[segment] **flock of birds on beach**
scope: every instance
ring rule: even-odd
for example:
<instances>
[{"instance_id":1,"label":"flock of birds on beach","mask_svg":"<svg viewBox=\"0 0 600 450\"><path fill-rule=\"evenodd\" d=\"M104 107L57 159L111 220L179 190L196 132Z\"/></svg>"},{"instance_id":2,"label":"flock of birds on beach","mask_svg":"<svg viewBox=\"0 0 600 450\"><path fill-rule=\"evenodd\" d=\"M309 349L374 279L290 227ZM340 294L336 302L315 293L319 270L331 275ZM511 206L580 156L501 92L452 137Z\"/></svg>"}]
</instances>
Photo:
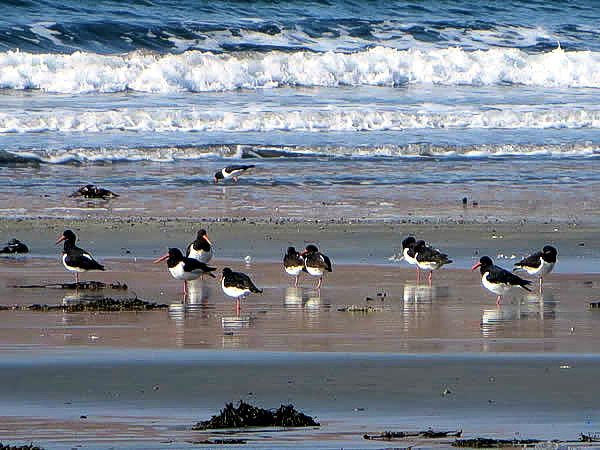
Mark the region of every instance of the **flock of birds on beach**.
<instances>
[{"instance_id":1,"label":"flock of birds on beach","mask_svg":"<svg viewBox=\"0 0 600 450\"><path fill-rule=\"evenodd\" d=\"M177 248L169 248L166 254L152 262L157 264L166 260L168 270L173 278L184 281L184 300L187 296L187 282L206 275L216 278L213 272L217 269L208 265L213 256L213 247L205 229L200 229L197 234L196 239L187 246L185 255ZM289 246L283 258L283 268L286 274L294 277L294 286L298 286L300 276L303 271L318 279L315 288L320 290L325 273L332 272L332 264L330 258L324 254L313 244L309 244L301 253L293 247ZM422 240L417 241L412 235L402 241L402 259L416 266L418 282L422 271L428 272L428 281L431 286L433 272L453 262L447 255L428 245ZM497 295L498 306L503 296L513 287L519 287L531 292L529 285L533 282L524 279L494 264L491 258L484 256L473 266L472 270L479 268L483 286ZM97 262L90 253L76 246L76 235L70 230L65 230L55 244L63 243L62 262L67 270L75 273L76 283L80 282L77 274L91 270L104 270L104 266ZM557 251L554 247L547 245L542 250L527 257L515 264L514 271L522 270L531 275L539 277L540 293L543 288L543 280L554 268L557 258ZM249 276L241 272L235 272L228 267L224 267L220 278L222 290L228 296L236 299L236 310L240 311L240 298L252 293L262 293Z\"/></svg>"},{"instance_id":2,"label":"flock of birds on beach","mask_svg":"<svg viewBox=\"0 0 600 450\"><path fill-rule=\"evenodd\" d=\"M167 253L152 262L159 263L166 260L168 270L173 278L184 281L184 301L188 295L187 282L206 275L216 278L213 272L217 269L208 265L213 256L213 247L205 229L199 229L196 239L187 246L185 256L179 248L169 248ZM314 277L319 277L314 289L320 290L325 273L332 272L332 264L330 258L319 250L313 243L300 252L290 245L283 258L283 268L286 274L294 277L294 287L298 286L300 275L305 272ZM412 236L408 236L402 243L402 259L417 268L417 282L420 282L421 271L428 271L428 282L431 287L433 272L453 262L445 253ZM480 269L482 284L485 288L497 295L497 305L500 305L502 297L515 286L530 292L532 282L494 264L490 257L484 255L471 269ZM75 274L76 283L80 283L78 273L93 270L104 271L104 266L96 261L91 254L76 245L76 236L72 230L65 230L60 238L56 241L56 245L63 243L62 261L65 268ZM522 271L539 278L539 288L542 293L544 277L551 273L557 261L557 249L547 244L543 249L528 256L514 265L513 271ZM236 299L236 310L240 311L240 298L252 293L262 293L248 275L224 267L220 278L222 290L228 296ZM230 165L216 172L214 176L214 182L231 179L236 183L241 174L256 166L252 165ZM119 195L92 185L86 185L74 194L86 197L101 193L102 197ZM28 251L27 246L13 238L0 253L24 253Z\"/></svg>"},{"instance_id":3,"label":"flock of birds on beach","mask_svg":"<svg viewBox=\"0 0 600 450\"><path fill-rule=\"evenodd\" d=\"M166 254L152 262L159 263L166 260L168 270L173 278L184 281L184 300L187 296L187 282L194 280L205 275L216 278L213 272L217 269L208 265L213 256L212 243L208 237L206 230L202 229L198 232L195 240L187 246L185 257L179 248L169 248ZM318 290L321 286L324 273L333 271L330 259L318 250L316 246L312 244L306 246L305 250L299 253L293 247L289 247L284 259L284 267L286 273L295 277L296 287L300 273L305 270L310 276L319 277L316 286ZM95 260L90 253L76 245L76 234L71 230L65 230L60 238L56 241L56 245L63 243L62 261L65 268L75 274L76 283L79 283L79 273L92 270L105 271L104 266ZM220 278L222 290L228 296L236 299L236 310L240 311L240 298L252 293L264 292L256 286L249 276L241 272L236 272L228 267L224 267Z\"/></svg>"}]
</instances>

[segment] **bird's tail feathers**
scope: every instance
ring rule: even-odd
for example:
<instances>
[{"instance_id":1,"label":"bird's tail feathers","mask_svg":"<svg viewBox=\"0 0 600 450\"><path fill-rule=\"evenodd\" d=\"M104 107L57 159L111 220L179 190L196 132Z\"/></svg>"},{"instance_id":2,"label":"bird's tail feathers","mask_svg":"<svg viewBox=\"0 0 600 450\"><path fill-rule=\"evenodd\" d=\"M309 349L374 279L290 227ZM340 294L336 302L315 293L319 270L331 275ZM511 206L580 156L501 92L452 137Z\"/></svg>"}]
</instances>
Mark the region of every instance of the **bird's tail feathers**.
<instances>
[{"instance_id":1,"label":"bird's tail feathers","mask_svg":"<svg viewBox=\"0 0 600 450\"><path fill-rule=\"evenodd\" d=\"M263 290L256 287L257 286L252 286L250 289L251 292L254 293L263 293Z\"/></svg>"}]
</instances>

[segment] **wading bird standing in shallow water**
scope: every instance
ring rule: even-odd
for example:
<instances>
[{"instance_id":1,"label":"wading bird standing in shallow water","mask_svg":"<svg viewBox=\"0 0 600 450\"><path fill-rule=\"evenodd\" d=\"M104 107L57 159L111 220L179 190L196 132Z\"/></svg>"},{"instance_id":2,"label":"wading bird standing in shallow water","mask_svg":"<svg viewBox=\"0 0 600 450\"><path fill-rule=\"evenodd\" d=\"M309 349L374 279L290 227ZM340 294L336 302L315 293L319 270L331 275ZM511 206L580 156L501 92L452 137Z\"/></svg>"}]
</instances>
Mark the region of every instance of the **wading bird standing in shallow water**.
<instances>
[{"instance_id":1,"label":"wading bird standing in shallow water","mask_svg":"<svg viewBox=\"0 0 600 450\"><path fill-rule=\"evenodd\" d=\"M539 278L539 289L541 294L543 291L543 281L544 277L552 272L557 260L557 249L551 246L547 245L541 249L543 250L530 255L514 265L514 272L521 270L526 271L529 275L538 276Z\"/></svg>"},{"instance_id":2,"label":"wading bird standing in shallow water","mask_svg":"<svg viewBox=\"0 0 600 450\"><path fill-rule=\"evenodd\" d=\"M311 244L311 245L306 246L305 250L300 255L304 257L305 270L312 276L319 277L318 284L314 287L319 290L322 284L323 278L325 272L332 272L332 265L330 259L324 254L320 252L316 246Z\"/></svg>"},{"instance_id":3,"label":"wading bird standing in shallow water","mask_svg":"<svg viewBox=\"0 0 600 450\"><path fill-rule=\"evenodd\" d=\"M298 253L294 247L288 247L287 252L284 256L283 261L284 269L287 274L295 277L295 281L294 286L297 287L298 285L300 273L305 270L304 263L304 259L299 252Z\"/></svg>"},{"instance_id":4,"label":"wading bird standing in shallow water","mask_svg":"<svg viewBox=\"0 0 600 450\"><path fill-rule=\"evenodd\" d=\"M75 273L75 279L77 284L79 282L78 277L78 272L85 272L92 270L105 271L104 266L99 263L86 251L76 246L76 236L72 230L65 230L60 238L56 241L56 245L64 241L62 257L62 261L65 268L69 271Z\"/></svg>"},{"instance_id":5,"label":"wading bird standing in shallow water","mask_svg":"<svg viewBox=\"0 0 600 450\"><path fill-rule=\"evenodd\" d=\"M200 229L197 234L196 239L190 244L188 246L186 250L186 257L195 259L203 263L207 263L211 260L213 255L212 248L212 242L208 239L207 233L205 229Z\"/></svg>"},{"instance_id":6,"label":"wading bird standing in shallow water","mask_svg":"<svg viewBox=\"0 0 600 450\"><path fill-rule=\"evenodd\" d=\"M531 293L531 289L527 286L532 282L528 280L525 280L502 268L493 264L493 261L487 256L483 256L478 263L473 266L472 270L479 268L482 279L482 283L485 288L494 293L497 294L497 305L500 305L501 299L504 294L514 287L520 287Z\"/></svg>"},{"instance_id":7,"label":"wading bird standing in shallow water","mask_svg":"<svg viewBox=\"0 0 600 450\"><path fill-rule=\"evenodd\" d=\"M223 269L221 280L222 291L228 296L236 298L236 312L239 313L240 309L240 298L250 293L263 293L262 289L257 288L248 275L240 272L235 272L227 267Z\"/></svg>"},{"instance_id":8,"label":"wading bird standing in shallow water","mask_svg":"<svg viewBox=\"0 0 600 450\"><path fill-rule=\"evenodd\" d=\"M449 259L447 254L442 253L432 247L426 245L424 240L419 240L414 245L412 249L418 268L429 272L428 281L430 286L432 282L432 274L434 270L438 270L445 265L454 262Z\"/></svg>"},{"instance_id":9,"label":"wading bird standing in shallow water","mask_svg":"<svg viewBox=\"0 0 600 450\"><path fill-rule=\"evenodd\" d=\"M184 298L187 297L187 281L194 280L205 274L215 278L215 274L209 273L217 269L216 268L207 266L206 264L195 259L184 257L180 250L177 248L169 248L168 253L157 259L152 263L160 263L166 259L168 269L173 278L180 280L184 280Z\"/></svg>"},{"instance_id":10,"label":"wading bird standing in shallow water","mask_svg":"<svg viewBox=\"0 0 600 450\"><path fill-rule=\"evenodd\" d=\"M230 165L216 172L214 176L214 181L216 184L220 180L227 180L231 178L237 183L238 181L238 176L247 170L255 167L255 165Z\"/></svg>"}]
</instances>

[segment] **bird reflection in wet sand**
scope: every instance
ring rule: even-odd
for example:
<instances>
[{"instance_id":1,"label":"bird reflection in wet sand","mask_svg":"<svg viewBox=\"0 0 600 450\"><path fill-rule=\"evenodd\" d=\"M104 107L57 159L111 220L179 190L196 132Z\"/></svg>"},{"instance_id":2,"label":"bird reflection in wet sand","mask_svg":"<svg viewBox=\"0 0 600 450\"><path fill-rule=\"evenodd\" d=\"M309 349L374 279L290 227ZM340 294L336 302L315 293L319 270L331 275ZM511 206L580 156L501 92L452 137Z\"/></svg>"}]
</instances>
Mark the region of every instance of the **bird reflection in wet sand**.
<instances>
[{"instance_id":1,"label":"bird reflection in wet sand","mask_svg":"<svg viewBox=\"0 0 600 450\"><path fill-rule=\"evenodd\" d=\"M501 308L491 309L485 309L482 314L481 323L482 326L491 326L509 323L518 320L532 320L536 321L554 318L559 303L551 292L542 295L535 293L529 293L521 300L513 304L505 305Z\"/></svg>"},{"instance_id":2,"label":"bird reflection in wet sand","mask_svg":"<svg viewBox=\"0 0 600 450\"><path fill-rule=\"evenodd\" d=\"M407 282L404 286L404 303L430 303L436 298L437 294L437 288L434 286L426 286L415 283Z\"/></svg>"},{"instance_id":3,"label":"bird reflection in wet sand","mask_svg":"<svg viewBox=\"0 0 600 450\"><path fill-rule=\"evenodd\" d=\"M302 307L303 303L303 297L304 289L295 287L289 287L285 289L284 305L287 307Z\"/></svg>"}]
</instances>

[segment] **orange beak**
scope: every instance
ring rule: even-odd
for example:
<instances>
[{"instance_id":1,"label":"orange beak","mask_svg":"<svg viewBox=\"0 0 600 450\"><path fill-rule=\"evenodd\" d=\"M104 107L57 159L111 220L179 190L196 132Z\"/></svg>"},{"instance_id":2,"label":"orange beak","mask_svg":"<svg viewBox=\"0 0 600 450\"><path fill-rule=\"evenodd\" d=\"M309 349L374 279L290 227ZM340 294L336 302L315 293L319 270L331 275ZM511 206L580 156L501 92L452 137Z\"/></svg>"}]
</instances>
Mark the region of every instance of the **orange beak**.
<instances>
[{"instance_id":1,"label":"orange beak","mask_svg":"<svg viewBox=\"0 0 600 450\"><path fill-rule=\"evenodd\" d=\"M154 264L159 263L165 260L169 257L169 252L161 257L153 261Z\"/></svg>"},{"instance_id":2,"label":"orange beak","mask_svg":"<svg viewBox=\"0 0 600 450\"><path fill-rule=\"evenodd\" d=\"M207 236L208 235L204 235L203 238L205 240L210 244L212 245L212 243Z\"/></svg>"},{"instance_id":3,"label":"orange beak","mask_svg":"<svg viewBox=\"0 0 600 450\"><path fill-rule=\"evenodd\" d=\"M218 180L215 176L214 181L214 183L217 184L218 182Z\"/></svg>"},{"instance_id":4,"label":"orange beak","mask_svg":"<svg viewBox=\"0 0 600 450\"><path fill-rule=\"evenodd\" d=\"M66 238L64 235L62 236L56 241L55 245L57 245L67 239Z\"/></svg>"},{"instance_id":5,"label":"orange beak","mask_svg":"<svg viewBox=\"0 0 600 450\"><path fill-rule=\"evenodd\" d=\"M303 256L308 253L307 250L303 250L300 254L302 256Z\"/></svg>"},{"instance_id":6,"label":"orange beak","mask_svg":"<svg viewBox=\"0 0 600 450\"><path fill-rule=\"evenodd\" d=\"M473 266L471 270L473 271L474 270L478 268L482 265L481 262L479 262Z\"/></svg>"}]
</instances>

